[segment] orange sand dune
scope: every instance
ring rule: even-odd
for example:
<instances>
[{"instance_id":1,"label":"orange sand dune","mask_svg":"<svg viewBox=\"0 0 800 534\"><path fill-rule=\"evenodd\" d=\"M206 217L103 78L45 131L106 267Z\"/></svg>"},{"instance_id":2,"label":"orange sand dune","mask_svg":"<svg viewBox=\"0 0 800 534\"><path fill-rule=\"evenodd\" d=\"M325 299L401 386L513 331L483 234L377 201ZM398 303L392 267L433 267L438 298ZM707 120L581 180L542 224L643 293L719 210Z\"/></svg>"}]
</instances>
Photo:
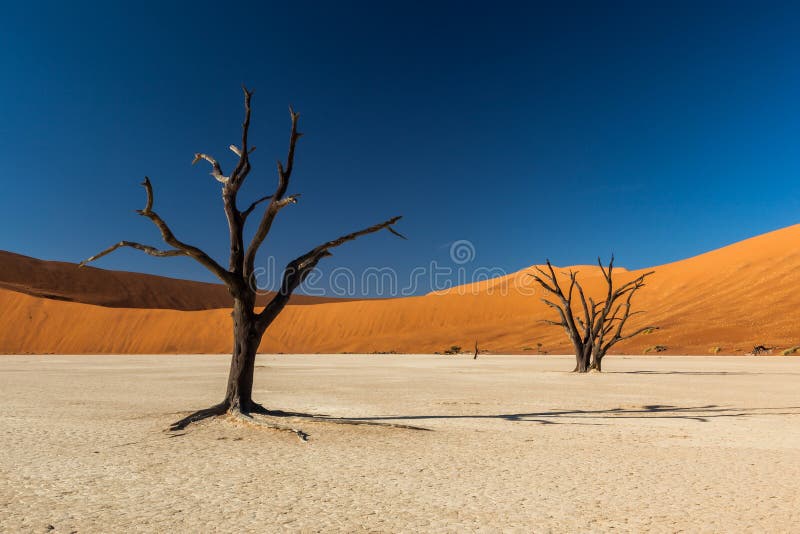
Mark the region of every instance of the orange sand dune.
<instances>
[{"instance_id":1,"label":"orange sand dune","mask_svg":"<svg viewBox=\"0 0 800 534\"><path fill-rule=\"evenodd\" d=\"M641 353L657 344L667 347L667 353L706 354L718 346L722 355L744 353L757 343L784 348L800 344L800 249L800 224L759 236L689 259L653 268L655 272L635 299L636 307L648 312L631 319L631 327L655 324L661 329L617 345L616 353ZM528 269L505 278L455 288L446 293L390 300L365 300L289 306L265 335L262 351L302 353L325 352L435 352L457 344L469 350L477 339L481 348L496 352L535 354L537 347L555 354L570 351L562 330L537 322L553 312L540 303L541 291L530 295L531 283ZM20 292L7 281L0 290L0 353L219 353L231 350L230 315L226 309L199 309L197 294L189 295L193 283L148 276L158 295L137 296L135 284L127 281L144 275L87 269L91 275L118 277L127 292L122 297L111 294L84 299L92 304L43 298L33 291ZM75 295L88 293L89 278L76 281L67 277L50 286L50 293ZM603 285L597 267L577 267L587 293L599 295ZM145 301L176 309L112 308L93 304L128 302ZM616 276L621 282L642 273L620 269ZM7 280L6 270L14 257L5 255L1 279ZM117 285L102 286L112 294Z\"/></svg>"}]
</instances>

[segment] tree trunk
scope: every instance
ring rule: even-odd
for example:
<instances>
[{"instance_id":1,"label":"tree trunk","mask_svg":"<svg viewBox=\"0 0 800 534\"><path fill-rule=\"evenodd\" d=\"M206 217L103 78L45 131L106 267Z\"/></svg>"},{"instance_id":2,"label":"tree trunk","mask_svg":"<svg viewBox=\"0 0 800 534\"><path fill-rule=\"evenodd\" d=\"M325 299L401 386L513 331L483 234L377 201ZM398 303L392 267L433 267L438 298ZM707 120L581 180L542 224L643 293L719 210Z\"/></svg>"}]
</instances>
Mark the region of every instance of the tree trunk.
<instances>
[{"instance_id":1,"label":"tree trunk","mask_svg":"<svg viewBox=\"0 0 800 534\"><path fill-rule=\"evenodd\" d=\"M576 358L576 365L573 371L579 373L584 373L588 372L590 363L590 354L589 347L583 346L584 344L573 341Z\"/></svg>"},{"instance_id":2,"label":"tree trunk","mask_svg":"<svg viewBox=\"0 0 800 534\"><path fill-rule=\"evenodd\" d=\"M597 345L595 343L591 356L591 361L590 370L598 372L602 372L602 361L606 354L606 350L603 349L602 342L602 338Z\"/></svg>"},{"instance_id":3,"label":"tree trunk","mask_svg":"<svg viewBox=\"0 0 800 534\"><path fill-rule=\"evenodd\" d=\"M236 298L232 315L234 325L233 329L234 339L232 357L226 395L224 403L231 410L238 410L244 413L249 413L253 405L252 394L255 358L262 338L257 329L253 307L245 300Z\"/></svg>"}]
</instances>

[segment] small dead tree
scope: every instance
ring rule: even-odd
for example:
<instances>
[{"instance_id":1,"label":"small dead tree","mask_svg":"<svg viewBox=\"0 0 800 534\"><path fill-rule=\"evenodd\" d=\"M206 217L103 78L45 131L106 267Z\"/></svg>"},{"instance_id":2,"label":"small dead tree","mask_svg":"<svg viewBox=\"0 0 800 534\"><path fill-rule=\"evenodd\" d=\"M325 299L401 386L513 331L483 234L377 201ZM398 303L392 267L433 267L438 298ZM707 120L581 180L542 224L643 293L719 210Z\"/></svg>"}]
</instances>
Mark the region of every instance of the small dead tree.
<instances>
[{"instance_id":1,"label":"small dead tree","mask_svg":"<svg viewBox=\"0 0 800 534\"><path fill-rule=\"evenodd\" d=\"M576 357L576 365L573 372L583 373L592 370L601 371L603 359L609 350L620 341L631 338L648 330L658 329L654 326L647 326L625 334L623 330L629 318L641 312L631 312L631 301L634 294L645 285L645 279L654 272L647 272L615 289L612 275L614 260L613 255L606 269L598 257L598 264L603 275L607 288L605 299L597 302L591 297L587 297L577 278L577 270L562 274L569 279L569 285L565 292L559 282L555 270L548 259L546 271L536 266L537 274L531 275L541 287L556 299L557 303L547 298L541 299L546 305L556 310L559 317L559 321L543 320L548 324L563 327L572 343Z\"/></svg>"},{"instance_id":2,"label":"small dead tree","mask_svg":"<svg viewBox=\"0 0 800 534\"><path fill-rule=\"evenodd\" d=\"M171 248L164 250L130 241L121 241L82 262L81 266L98 259L122 247L130 247L158 257L187 256L199 262L227 286L233 301L233 349L226 394L222 402L210 408L196 412L172 425L174 431L202 419L228 413L249 418L250 413L271 413L252 399L255 358L264 333L284 308L293 292L306 278L322 259L332 255L331 250L355 239L384 229L404 239L392 226L402 217L397 216L375 225L337 238L322 244L289 262L283 273L280 288L262 310L256 310L255 262L257 253L271 229L275 218L282 209L297 202L300 194L287 194L294 166L296 144L302 135L298 130L299 115L290 106L291 128L286 163L277 162L277 186L273 194L256 199L243 209L239 207L237 196L251 169L249 156L254 149L248 142L252 92L244 88L244 117L241 146L230 145L230 149L239 159L230 175L224 174L221 166L215 158L203 153L195 154L193 164L203 160L211 165L211 174L221 185L221 192L230 235L230 252L227 269L202 250L177 238L164 220L154 210L153 188L148 177L143 180L147 200L144 209L138 210L138 214L151 220L159 230L163 239ZM262 203L267 203L254 234L245 248L245 223ZM304 433L296 431L302 438Z\"/></svg>"}]
</instances>

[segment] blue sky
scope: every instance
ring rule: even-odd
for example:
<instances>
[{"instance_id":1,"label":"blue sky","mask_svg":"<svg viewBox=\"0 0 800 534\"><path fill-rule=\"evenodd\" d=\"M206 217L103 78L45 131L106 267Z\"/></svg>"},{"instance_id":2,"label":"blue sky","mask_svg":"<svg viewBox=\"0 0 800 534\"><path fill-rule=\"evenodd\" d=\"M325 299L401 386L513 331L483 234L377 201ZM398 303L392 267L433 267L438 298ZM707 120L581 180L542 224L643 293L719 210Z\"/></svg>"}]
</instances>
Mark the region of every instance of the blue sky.
<instances>
[{"instance_id":1,"label":"blue sky","mask_svg":"<svg viewBox=\"0 0 800 534\"><path fill-rule=\"evenodd\" d=\"M381 233L340 249L322 267L393 266L403 276L416 266L448 261L449 244L459 239L474 242L476 256L471 265L514 271L549 257L559 265L586 263L614 251L620 264L635 268L671 262L796 222L800 205L800 63L800 6L775 2L415 3L411 2L173 3L42 3L31 9L22 3L4 5L0 44L0 156L5 171L0 248L56 261L78 261L121 239L161 244L156 229L132 212L144 203L139 181L149 174L156 190L156 208L182 239L202 247L224 262L228 234L217 185L203 166L190 167L193 152L206 151L232 165L227 146L239 138L242 82L255 90L251 140L258 148L243 200L271 192L275 183L274 160L285 155L289 102L300 112L303 132L291 192L303 193L301 204L283 211L258 261L274 255L279 264L334 236L402 213L406 242ZM188 259L158 259L122 250L96 266L204 280L213 278Z\"/></svg>"}]
</instances>

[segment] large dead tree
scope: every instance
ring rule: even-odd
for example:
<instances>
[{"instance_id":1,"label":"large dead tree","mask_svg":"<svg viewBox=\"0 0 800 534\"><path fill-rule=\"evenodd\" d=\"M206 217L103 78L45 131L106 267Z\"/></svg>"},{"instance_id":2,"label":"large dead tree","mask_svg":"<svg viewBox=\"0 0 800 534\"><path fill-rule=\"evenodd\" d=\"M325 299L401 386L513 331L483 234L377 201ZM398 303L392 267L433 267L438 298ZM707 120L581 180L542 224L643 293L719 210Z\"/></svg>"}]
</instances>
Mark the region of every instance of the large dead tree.
<instances>
[{"instance_id":1,"label":"large dead tree","mask_svg":"<svg viewBox=\"0 0 800 534\"><path fill-rule=\"evenodd\" d=\"M287 304L293 292L306 278L323 258L331 255L332 249L362 236L385 229L400 237L404 237L392 228L401 217L396 216L378 224L334 239L318 246L288 263L283 272L280 288L262 310L255 310L256 296L255 265L256 257L278 214L282 209L298 202L299 194L287 194L294 166L296 144L302 135L298 130L299 115L290 108L291 128L286 163L277 162L277 186L273 194L254 200L243 209L239 206L237 196L251 169L250 154L255 148L248 144L248 132L250 124L252 92L244 88L244 119L240 146L230 145L230 150L239 158L231 174L225 175L218 160L205 153L195 154L193 164L203 160L211 165L211 174L221 185L222 198L230 236L230 250L228 266L224 267L204 251L177 238L164 220L154 210L153 188L147 176L143 183L146 193L146 204L136 213L151 220L159 230L164 241L171 247L164 250L130 241L121 241L82 262L81 266L98 259L122 247L130 247L158 257L187 256L199 262L227 286L233 301L233 349L226 394L222 402L208 409L199 411L174 424L172 429L180 429L191 423L205 418L228 413L246 416L251 413L270 413L252 399L254 367L257 352L264 333ZM260 215L260 221L249 243L245 247L244 229L249 217L255 214L262 204L266 205Z\"/></svg>"},{"instance_id":2,"label":"large dead tree","mask_svg":"<svg viewBox=\"0 0 800 534\"><path fill-rule=\"evenodd\" d=\"M628 282L615 288L613 276L613 255L606 269L598 257L598 263L607 287L605 299L595 302L591 296L587 297L577 277L577 270L561 274L568 279L568 287L565 292L551 263L547 260L547 271L536 266L537 274L531 275L541 287L555 298L543 298L541 301L558 312L559 321L544 320L547 324L563 327L573 346L576 357L576 365L573 371L583 373L592 370L601 371L603 359L609 350L620 341L631 338L648 330L658 329L654 326L646 326L627 333L623 330L629 318L642 312L631 312L631 303L633 295L645 285L645 279L654 272L647 272Z\"/></svg>"}]
</instances>

